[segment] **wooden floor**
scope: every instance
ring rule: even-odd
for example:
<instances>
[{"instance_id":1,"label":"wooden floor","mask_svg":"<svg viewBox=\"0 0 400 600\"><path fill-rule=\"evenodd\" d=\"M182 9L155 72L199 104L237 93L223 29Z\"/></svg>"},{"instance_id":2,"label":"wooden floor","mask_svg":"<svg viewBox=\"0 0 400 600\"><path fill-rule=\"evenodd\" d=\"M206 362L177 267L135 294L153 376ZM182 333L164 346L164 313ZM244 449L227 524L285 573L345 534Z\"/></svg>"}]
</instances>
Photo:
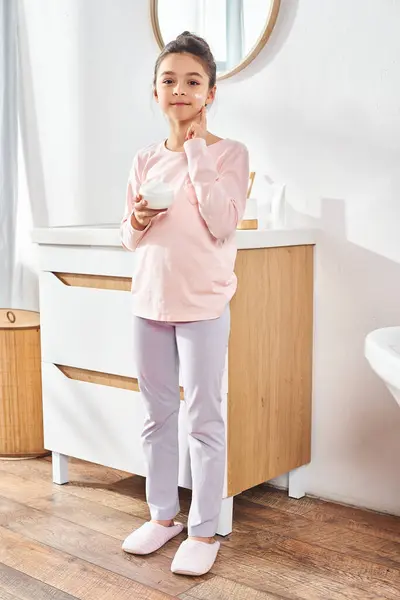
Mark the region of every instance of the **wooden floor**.
<instances>
[{"instance_id":1,"label":"wooden floor","mask_svg":"<svg viewBox=\"0 0 400 600\"><path fill-rule=\"evenodd\" d=\"M166 600L170 598L189 600L361 600L384 599L400 600L400 518L376 514L310 499L291 500L283 493L267 487L260 487L236 499L234 533L222 542L222 549L211 574L199 579L172 575L170 571L171 559L184 536L180 536L154 555L142 558L125 555L120 548L123 537L149 517L144 498L144 479L94 465L75 461L70 464L71 483L62 487L51 484L51 464L49 459L20 461L0 461L0 600ZM182 518L186 517L190 497L182 493Z\"/></svg>"}]
</instances>

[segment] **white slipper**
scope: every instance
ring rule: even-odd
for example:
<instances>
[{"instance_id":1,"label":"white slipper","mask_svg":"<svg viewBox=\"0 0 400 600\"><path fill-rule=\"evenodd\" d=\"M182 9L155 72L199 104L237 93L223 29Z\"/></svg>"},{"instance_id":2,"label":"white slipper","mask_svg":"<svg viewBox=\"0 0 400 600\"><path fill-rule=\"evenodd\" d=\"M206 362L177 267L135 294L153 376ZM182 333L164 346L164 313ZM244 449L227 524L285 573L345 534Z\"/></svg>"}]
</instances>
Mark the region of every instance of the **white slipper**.
<instances>
[{"instance_id":1,"label":"white slipper","mask_svg":"<svg viewBox=\"0 0 400 600\"><path fill-rule=\"evenodd\" d=\"M121 548L126 552L131 554L144 555L151 554L166 544L171 539L180 533L181 533L184 527L182 523L176 523L172 526L168 527L152 522L147 522L136 530L131 533L124 541Z\"/></svg>"},{"instance_id":2,"label":"white slipper","mask_svg":"<svg viewBox=\"0 0 400 600\"><path fill-rule=\"evenodd\" d=\"M176 574L195 576L200 576L209 572L214 564L220 547L220 542L215 542L211 544L191 539L186 539L180 546L173 560L171 567L171 571Z\"/></svg>"}]
</instances>

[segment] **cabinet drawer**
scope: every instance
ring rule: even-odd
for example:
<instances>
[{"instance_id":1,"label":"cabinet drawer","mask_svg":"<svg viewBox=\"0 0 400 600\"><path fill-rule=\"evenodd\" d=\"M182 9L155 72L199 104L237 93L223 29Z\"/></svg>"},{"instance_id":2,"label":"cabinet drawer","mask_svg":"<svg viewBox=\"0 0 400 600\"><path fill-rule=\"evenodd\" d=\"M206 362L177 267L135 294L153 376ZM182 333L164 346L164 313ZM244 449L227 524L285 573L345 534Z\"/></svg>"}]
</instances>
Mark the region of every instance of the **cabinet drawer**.
<instances>
[{"instance_id":1,"label":"cabinet drawer","mask_svg":"<svg viewBox=\"0 0 400 600\"><path fill-rule=\"evenodd\" d=\"M74 281L72 286L65 282L65 276L49 272L40 272L41 348L42 360L46 362L115 375L137 378L137 373L133 348L133 322L131 306L130 284L128 278L118 278L75 274L70 276ZM227 358L222 385L222 391L225 395L228 390ZM87 283L99 286L103 285L125 287L125 291L98 287L86 287Z\"/></svg>"},{"instance_id":2,"label":"cabinet drawer","mask_svg":"<svg viewBox=\"0 0 400 600\"><path fill-rule=\"evenodd\" d=\"M40 272L40 299L42 359L47 362L131 377L137 377L134 361L133 346L133 321L131 313L131 301L130 292L112 289L102 289L98 287L86 287L92 276L78 276L73 285L68 284L53 272ZM119 280L115 278L98 278L94 276L93 285L111 285L116 282L119 286L123 283L129 291L129 280Z\"/></svg>"},{"instance_id":3,"label":"cabinet drawer","mask_svg":"<svg viewBox=\"0 0 400 600\"><path fill-rule=\"evenodd\" d=\"M42 363L43 408L45 448L52 451L143 476L146 475L141 440L145 411L140 392L72 379L64 374L61 369L51 363ZM180 453L180 469L179 484L183 487L191 487L190 463L187 440L187 420L185 404L181 402L179 429Z\"/></svg>"}]
</instances>

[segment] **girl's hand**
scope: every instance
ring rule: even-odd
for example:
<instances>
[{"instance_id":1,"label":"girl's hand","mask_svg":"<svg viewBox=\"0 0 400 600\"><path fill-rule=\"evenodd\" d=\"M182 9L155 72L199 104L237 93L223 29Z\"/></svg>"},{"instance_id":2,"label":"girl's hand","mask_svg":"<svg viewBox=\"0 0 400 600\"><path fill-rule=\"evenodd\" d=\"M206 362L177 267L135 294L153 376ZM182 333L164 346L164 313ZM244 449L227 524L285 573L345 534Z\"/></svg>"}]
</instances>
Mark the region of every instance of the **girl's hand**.
<instances>
[{"instance_id":1,"label":"girl's hand","mask_svg":"<svg viewBox=\"0 0 400 600\"><path fill-rule=\"evenodd\" d=\"M186 134L186 141L191 139L198 138L206 139L207 133L207 128L206 109L207 108L203 107L200 112L197 118L189 127Z\"/></svg>"},{"instance_id":2,"label":"girl's hand","mask_svg":"<svg viewBox=\"0 0 400 600\"><path fill-rule=\"evenodd\" d=\"M162 212L166 212L167 209L155 210L147 208L147 203L140 195L136 197L136 201L134 204L134 211L131 218L131 223L133 228L137 230L144 230L155 216Z\"/></svg>"}]
</instances>

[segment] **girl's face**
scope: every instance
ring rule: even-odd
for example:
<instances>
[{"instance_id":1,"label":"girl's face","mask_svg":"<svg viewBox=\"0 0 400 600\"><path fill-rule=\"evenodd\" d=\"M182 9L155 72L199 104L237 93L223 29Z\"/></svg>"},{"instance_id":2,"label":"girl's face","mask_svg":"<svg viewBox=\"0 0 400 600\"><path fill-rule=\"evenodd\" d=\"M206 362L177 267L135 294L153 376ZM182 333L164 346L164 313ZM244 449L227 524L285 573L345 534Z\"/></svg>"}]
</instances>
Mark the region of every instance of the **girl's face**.
<instances>
[{"instance_id":1,"label":"girl's face","mask_svg":"<svg viewBox=\"0 0 400 600\"><path fill-rule=\"evenodd\" d=\"M187 53L178 54L174 53L166 56L159 66L154 93L156 100L165 114L173 121L192 121L203 107L212 103L215 96L216 87L209 89L209 77L200 60Z\"/></svg>"}]
</instances>

